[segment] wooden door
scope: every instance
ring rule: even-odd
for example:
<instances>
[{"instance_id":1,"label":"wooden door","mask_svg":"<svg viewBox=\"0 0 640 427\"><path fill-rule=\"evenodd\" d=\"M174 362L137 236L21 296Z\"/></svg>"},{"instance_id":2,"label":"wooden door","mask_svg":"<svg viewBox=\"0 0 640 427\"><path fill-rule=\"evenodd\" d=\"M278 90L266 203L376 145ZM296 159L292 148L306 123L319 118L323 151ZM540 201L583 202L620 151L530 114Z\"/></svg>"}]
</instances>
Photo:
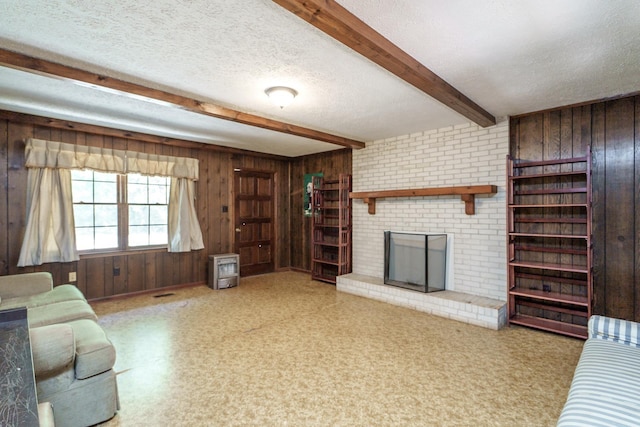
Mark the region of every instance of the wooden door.
<instances>
[{"instance_id":1,"label":"wooden door","mask_svg":"<svg viewBox=\"0 0 640 427\"><path fill-rule=\"evenodd\" d=\"M240 275L245 276L272 272L274 268L275 241L274 236L274 176L273 172L245 170L234 171L234 183L235 205L234 215L235 219L235 252L239 254L240 262Z\"/></svg>"}]
</instances>

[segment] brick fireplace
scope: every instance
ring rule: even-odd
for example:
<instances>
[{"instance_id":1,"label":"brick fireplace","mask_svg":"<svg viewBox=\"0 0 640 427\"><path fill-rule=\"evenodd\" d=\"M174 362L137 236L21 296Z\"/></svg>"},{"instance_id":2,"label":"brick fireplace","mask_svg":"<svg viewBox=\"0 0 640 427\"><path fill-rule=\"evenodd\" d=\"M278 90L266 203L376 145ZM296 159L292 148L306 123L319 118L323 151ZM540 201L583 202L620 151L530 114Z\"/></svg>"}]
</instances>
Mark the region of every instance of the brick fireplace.
<instances>
[{"instance_id":1,"label":"brick fireplace","mask_svg":"<svg viewBox=\"0 0 640 427\"><path fill-rule=\"evenodd\" d=\"M410 197L381 199L377 201L375 214L368 214L367 205L358 200L353 200L353 273L338 278L338 291L348 292L498 330L506 323L506 261L505 158L508 151L508 118L500 118L496 126L483 128L471 123L370 142L365 149L353 151L353 192L492 184L498 186L497 194L475 196L475 215L465 215L465 205L458 196ZM384 285L384 230L399 230L422 233L444 233L456 236L453 259L453 279L446 290L429 294Z\"/></svg>"}]
</instances>

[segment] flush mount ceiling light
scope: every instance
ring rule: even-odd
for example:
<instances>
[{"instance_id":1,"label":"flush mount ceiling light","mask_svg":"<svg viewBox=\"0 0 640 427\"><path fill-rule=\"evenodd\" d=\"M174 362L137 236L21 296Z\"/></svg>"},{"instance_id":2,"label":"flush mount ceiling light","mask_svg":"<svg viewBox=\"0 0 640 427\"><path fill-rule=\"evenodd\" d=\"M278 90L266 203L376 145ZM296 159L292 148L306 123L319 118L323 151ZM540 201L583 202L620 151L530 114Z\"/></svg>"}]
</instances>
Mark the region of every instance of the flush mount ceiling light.
<instances>
[{"instance_id":1,"label":"flush mount ceiling light","mask_svg":"<svg viewBox=\"0 0 640 427\"><path fill-rule=\"evenodd\" d=\"M273 103L281 108L281 109L290 104L297 95L298 93L294 89L282 86L277 86L266 89L265 92L270 99Z\"/></svg>"}]
</instances>

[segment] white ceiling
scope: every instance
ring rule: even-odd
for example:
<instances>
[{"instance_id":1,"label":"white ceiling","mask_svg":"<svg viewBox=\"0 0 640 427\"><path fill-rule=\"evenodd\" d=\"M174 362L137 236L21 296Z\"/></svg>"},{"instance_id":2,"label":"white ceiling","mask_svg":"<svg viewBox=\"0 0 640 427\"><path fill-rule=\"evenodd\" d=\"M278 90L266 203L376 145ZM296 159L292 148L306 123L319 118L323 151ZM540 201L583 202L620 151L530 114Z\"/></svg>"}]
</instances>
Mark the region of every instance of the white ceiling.
<instances>
[{"instance_id":1,"label":"white ceiling","mask_svg":"<svg viewBox=\"0 0 640 427\"><path fill-rule=\"evenodd\" d=\"M78 0L0 0L0 47L55 62L242 111L357 140L368 141L432 129L469 121L269 0L156 0L152 3L121 0L82 1ZM512 115L640 91L640 0L482 0L338 0L339 3L496 117ZM341 148L327 143L235 123L0 66L0 109L22 112L286 156L296 156ZM276 85L290 86L300 92L294 103L282 110L270 104L263 90Z\"/></svg>"}]
</instances>

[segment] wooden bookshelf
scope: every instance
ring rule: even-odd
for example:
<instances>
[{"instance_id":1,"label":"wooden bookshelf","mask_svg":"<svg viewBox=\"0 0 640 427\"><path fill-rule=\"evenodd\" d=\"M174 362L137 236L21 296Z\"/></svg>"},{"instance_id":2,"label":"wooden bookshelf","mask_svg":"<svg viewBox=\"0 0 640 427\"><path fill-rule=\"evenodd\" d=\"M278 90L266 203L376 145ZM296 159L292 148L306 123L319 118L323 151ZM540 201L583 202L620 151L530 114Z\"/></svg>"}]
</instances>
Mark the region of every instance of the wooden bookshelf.
<instances>
[{"instance_id":1,"label":"wooden bookshelf","mask_svg":"<svg viewBox=\"0 0 640 427\"><path fill-rule=\"evenodd\" d=\"M311 262L313 279L335 284L337 276L351 272L352 253L351 253L352 245L351 241L352 225L351 200L348 195L351 190L351 175L341 174L337 180L332 180L321 177L313 177L312 204L312 241Z\"/></svg>"},{"instance_id":2,"label":"wooden bookshelf","mask_svg":"<svg viewBox=\"0 0 640 427\"><path fill-rule=\"evenodd\" d=\"M591 315L592 299L591 190L591 160L589 156L539 161L520 161L507 157L507 178L508 306L510 323L581 338L587 338L587 321Z\"/></svg>"}]
</instances>

